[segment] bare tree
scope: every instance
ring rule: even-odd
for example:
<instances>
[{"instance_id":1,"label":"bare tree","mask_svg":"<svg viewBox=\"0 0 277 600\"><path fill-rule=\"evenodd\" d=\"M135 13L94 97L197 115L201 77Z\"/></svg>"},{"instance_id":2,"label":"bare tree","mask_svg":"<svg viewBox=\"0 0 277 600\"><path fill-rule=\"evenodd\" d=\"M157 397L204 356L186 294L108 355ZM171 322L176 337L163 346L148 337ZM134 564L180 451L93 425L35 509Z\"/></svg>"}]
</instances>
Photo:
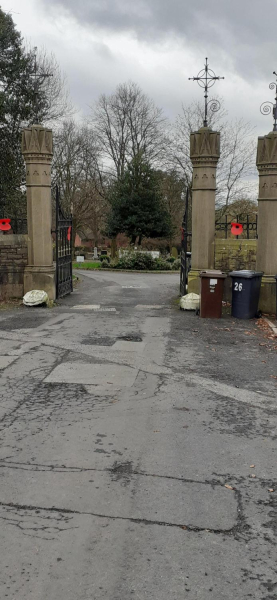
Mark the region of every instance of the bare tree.
<instances>
[{"instance_id":1,"label":"bare tree","mask_svg":"<svg viewBox=\"0 0 277 600\"><path fill-rule=\"evenodd\" d=\"M103 224L103 220L100 216L101 211L104 219L107 204L103 188L102 176L98 166L99 149L92 131L86 126L79 126L73 120L63 122L62 128L55 135L54 139L53 184L60 187L62 204L67 212L71 212L73 216L73 232L88 229L96 233Z\"/></svg>"},{"instance_id":2,"label":"bare tree","mask_svg":"<svg viewBox=\"0 0 277 600\"><path fill-rule=\"evenodd\" d=\"M147 97L135 83L130 82L119 85L116 89L115 93L109 96L101 95L92 112L91 122L99 143L108 173L113 173L118 180L123 177L127 164L139 155L152 166L161 165L166 152L166 120L162 112L151 99Z\"/></svg>"},{"instance_id":3,"label":"bare tree","mask_svg":"<svg viewBox=\"0 0 277 600\"><path fill-rule=\"evenodd\" d=\"M217 170L217 188L216 197L218 205L227 205L242 195L251 193L254 184L249 180L255 171L255 141L253 135L254 128L241 118L232 122L226 121L227 112L220 98L221 108L218 112L210 113L209 126L219 131L221 135L221 153ZM190 133L197 130L203 125L203 108L200 102L194 102L189 105L182 107L182 113L177 117L173 135L171 160L185 180L188 186L191 182L192 176L192 167L190 159Z\"/></svg>"},{"instance_id":4,"label":"bare tree","mask_svg":"<svg viewBox=\"0 0 277 600\"><path fill-rule=\"evenodd\" d=\"M219 204L225 204L227 207L230 203L234 202L243 196L251 194L253 187L253 183L249 178L256 172L255 165L255 153L256 141L253 136L254 128L242 119L238 119L229 123L221 129L221 153L218 166L217 181L217 200Z\"/></svg>"},{"instance_id":5,"label":"bare tree","mask_svg":"<svg viewBox=\"0 0 277 600\"><path fill-rule=\"evenodd\" d=\"M45 49L38 50L36 48L27 50L31 60L31 67L29 67L32 80L33 98L33 105L32 116L30 122L34 123L38 117L39 122L51 126L61 123L62 120L71 118L75 111L71 101L70 101L66 78L62 72L53 53L48 54Z\"/></svg>"}]
</instances>

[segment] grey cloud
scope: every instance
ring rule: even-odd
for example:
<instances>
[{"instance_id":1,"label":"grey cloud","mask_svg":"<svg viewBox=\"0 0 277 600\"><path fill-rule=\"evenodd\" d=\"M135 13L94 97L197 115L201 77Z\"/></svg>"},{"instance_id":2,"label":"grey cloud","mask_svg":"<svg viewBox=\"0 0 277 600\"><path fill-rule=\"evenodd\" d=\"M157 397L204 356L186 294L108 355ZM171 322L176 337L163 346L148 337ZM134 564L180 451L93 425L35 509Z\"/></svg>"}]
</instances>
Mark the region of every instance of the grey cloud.
<instances>
[{"instance_id":1,"label":"grey cloud","mask_svg":"<svg viewBox=\"0 0 277 600\"><path fill-rule=\"evenodd\" d=\"M130 31L139 38L154 43L173 35L183 40L185 44L202 51L209 49L210 56L217 56L221 66L224 62L224 56L230 55L234 66L234 70L240 73L246 78L267 77L267 70L270 75L275 67L277 5L276 0L265 0L262 4L256 0L189 0L80 0L40 0L46 5L56 11L62 8L70 14L84 27L98 27L109 31L118 32Z\"/></svg>"},{"instance_id":2,"label":"grey cloud","mask_svg":"<svg viewBox=\"0 0 277 600\"><path fill-rule=\"evenodd\" d=\"M240 35L240 31L253 41L257 40L257 36L261 34L261 22L266 18L268 27L274 32L274 18L277 14L276 0L265 0L262 6L257 0L198 0L194 2L190 0L125 0L79 0L43 0L47 5L51 4L56 7L61 6L73 14L78 21L84 24L91 24L115 30L134 30L141 36L147 36L154 32L158 35L163 35L171 31L190 36L198 31L210 37L210 26L214 35L217 25L223 25L233 31L235 35ZM268 35L268 30L263 33Z\"/></svg>"}]
</instances>

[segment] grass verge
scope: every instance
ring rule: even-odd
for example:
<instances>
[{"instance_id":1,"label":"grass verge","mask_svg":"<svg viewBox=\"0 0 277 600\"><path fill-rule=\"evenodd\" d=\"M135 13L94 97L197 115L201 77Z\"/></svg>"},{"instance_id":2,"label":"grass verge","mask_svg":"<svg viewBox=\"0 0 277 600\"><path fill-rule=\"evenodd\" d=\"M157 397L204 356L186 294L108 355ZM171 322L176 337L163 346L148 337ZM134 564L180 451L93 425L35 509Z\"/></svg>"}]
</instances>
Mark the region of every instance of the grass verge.
<instances>
[{"instance_id":1,"label":"grass verge","mask_svg":"<svg viewBox=\"0 0 277 600\"><path fill-rule=\"evenodd\" d=\"M89 269L97 269L101 267L101 263L97 262L85 262L81 263L77 262L73 262L72 266L74 270L75 269L83 269L81 270Z\"/></svg>"}]
</instances>

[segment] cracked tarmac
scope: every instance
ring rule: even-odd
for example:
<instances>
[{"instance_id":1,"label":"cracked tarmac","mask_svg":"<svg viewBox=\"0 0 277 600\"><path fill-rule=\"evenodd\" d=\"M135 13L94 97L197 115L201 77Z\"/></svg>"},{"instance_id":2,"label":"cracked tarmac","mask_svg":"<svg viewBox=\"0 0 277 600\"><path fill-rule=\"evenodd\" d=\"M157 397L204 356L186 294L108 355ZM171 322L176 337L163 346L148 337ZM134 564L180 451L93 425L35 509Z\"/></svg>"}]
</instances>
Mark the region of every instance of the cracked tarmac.
<instances>
[{"instance_id":1,"label":"cracked tarmac","mask_svg":"<svg viewBox=\"0 0 277 600\"><path fill-rule=\"evenodd\" d=\"M168 274L80 273L82 281L77 290L52 309L26 308L0 313L0 362L1 384L0 421L0 517L1 539L0 568L0 597L15 600L142 600L208 600L277 599L276 540L277 524L276 428L277 418L276 380L276 349L273 341L264 346L263 334L253 322L234 321L227 316L221 321L201 320L193 314L180 312L174 301L178 293L178 274Z\"/></svg>"}]
</instances>

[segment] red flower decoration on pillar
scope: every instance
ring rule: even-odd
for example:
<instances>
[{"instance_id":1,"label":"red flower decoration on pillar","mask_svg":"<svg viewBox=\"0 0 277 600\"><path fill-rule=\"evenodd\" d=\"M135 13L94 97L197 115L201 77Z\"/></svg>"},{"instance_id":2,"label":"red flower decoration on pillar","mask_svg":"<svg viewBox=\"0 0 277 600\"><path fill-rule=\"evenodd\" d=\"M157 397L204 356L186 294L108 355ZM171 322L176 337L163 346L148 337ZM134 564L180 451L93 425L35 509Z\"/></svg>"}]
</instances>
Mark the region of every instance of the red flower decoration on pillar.
<instances>
[{"instance_id":1,"label":"red flower decoration on pillar","mask_svg":"<svg viewBox=\"0 0 277 600\"><path fill-rule=\"evenodd\" d=\"M0 219L0 230L3 231L7 231L11 229L11 227L10 223L11 219L7 218L4 218Z\"/></svg>"},{"instance_id":2,"label":"red flower decoration on pillar","mask_svg":"<svg viewBox=\"0 0 277 600\"><path fill-rule=\"evenodd\" d=\"M231 223L231 233L234 235L241 235L243 232L243 225L239 223Z\"/></svg>"}]
</instances>

